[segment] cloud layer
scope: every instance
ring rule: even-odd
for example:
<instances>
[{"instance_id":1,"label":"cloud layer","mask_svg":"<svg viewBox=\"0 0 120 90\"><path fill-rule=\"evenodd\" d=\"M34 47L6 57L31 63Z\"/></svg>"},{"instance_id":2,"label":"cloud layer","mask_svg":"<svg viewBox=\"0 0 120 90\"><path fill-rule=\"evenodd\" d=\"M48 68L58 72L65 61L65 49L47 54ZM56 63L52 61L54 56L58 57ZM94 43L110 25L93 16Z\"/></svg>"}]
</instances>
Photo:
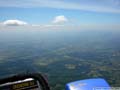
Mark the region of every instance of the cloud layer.
<instances>
[{"instance_id":1,"label":"cloud layer","mask_svg":"<svg viewBox=\"0 0 120 90\"><path fill-rule=\"evenodd\" d=\"M120 13L120 0L0 0L0 7L13 7L26 8L41 7L55 8L60 9L66 9L81 10L89 11L100 12L105 12L116 13Z\"/></svg>"},{"instance_id":2,"label":"cloud layer","mask_svg":"<svg viewBox=\"0 0 120 90\"><path fill-rule=\"evenodd\" d=\"M7 20L3 22L3 25L12 26L20 26L27 25L27 23L23 21L19 20Z\"/></svg>"},{"instance_id":3,"label":"cloud layer","mask_svg":"<svg viewBox=\"0 0 120 90\"><path fill-rule=\"evenodd\" d=\"M67 17L63 15L60 15L55 17L54 16L53 21L50 22L52 23L40 25L38 24L29 24L24 21L18 20L7 20L3 22L0 22L0 30L20 30L18 29L23 30L90 30L88 29L95 30L99 30L97 29L106 30L119 30L120 28L119 22L118 24L106 24L108 23L104 24L104 23L99 25L97 24L88 24L88 25L86 24L76 25L68 23L68 25L66 22L70 21Z\"/></svg>"}]
</instances>

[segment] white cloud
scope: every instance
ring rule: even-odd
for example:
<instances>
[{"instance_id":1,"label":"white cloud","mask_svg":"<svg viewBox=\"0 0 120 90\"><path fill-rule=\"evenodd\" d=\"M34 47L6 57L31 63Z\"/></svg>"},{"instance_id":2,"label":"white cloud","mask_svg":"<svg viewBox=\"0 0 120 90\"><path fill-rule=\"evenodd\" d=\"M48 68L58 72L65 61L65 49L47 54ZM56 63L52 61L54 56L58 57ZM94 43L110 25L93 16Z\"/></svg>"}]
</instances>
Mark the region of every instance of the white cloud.
<instances>
[{"instance_id":1,"label":"white cloud","mask_svg":"<svg viewBox=\"0 0 120 90\"><path fill-rule=\"evenodd\" d=\"M52 22L55 24L61 24L69 21L68 20L64 15L59 15L61 16L56 16Z\"/></svg>"},{"instance_id":2,"label":"white cloud","mask_svg":"<svg viewBox=\"0 0 120 90\"><path fill-rule=\"evenodd\" d=\"M19 20L7 20L3 22L3 25L12 26L20 26L27 25L27 23L23 21Z\"/></svg>"}]
</instances>

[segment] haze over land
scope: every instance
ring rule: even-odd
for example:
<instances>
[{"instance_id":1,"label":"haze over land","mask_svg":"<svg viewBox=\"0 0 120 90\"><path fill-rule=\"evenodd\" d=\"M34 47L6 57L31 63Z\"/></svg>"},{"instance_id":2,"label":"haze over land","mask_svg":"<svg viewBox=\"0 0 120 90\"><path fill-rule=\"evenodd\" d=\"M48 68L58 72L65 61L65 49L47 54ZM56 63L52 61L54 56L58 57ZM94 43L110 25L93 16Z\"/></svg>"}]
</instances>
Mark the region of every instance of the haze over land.
<instances>
[{"instance_id":1,"label":"haze over land","mask_svg":"<svg viewBox=\"0 0 120 90\"><path fill-rule=\"evenodd\" d=\"M100 77L104 78L113 86L120 86L120 74L119 70L120 64L120 43L119 38L120 40L120 34L119 36L120 31L100 30L102 31L88 30L30 30L32 31L26 30L4 30L0 31L0 72L1 70L0 76L3 77L10 76L8 75L26 72L41 72L47 75L52 88L52 90L60 90L64 89L64 85L69 82L71 81L85 79L89 78Z\"/></svg>"}]
</instances>

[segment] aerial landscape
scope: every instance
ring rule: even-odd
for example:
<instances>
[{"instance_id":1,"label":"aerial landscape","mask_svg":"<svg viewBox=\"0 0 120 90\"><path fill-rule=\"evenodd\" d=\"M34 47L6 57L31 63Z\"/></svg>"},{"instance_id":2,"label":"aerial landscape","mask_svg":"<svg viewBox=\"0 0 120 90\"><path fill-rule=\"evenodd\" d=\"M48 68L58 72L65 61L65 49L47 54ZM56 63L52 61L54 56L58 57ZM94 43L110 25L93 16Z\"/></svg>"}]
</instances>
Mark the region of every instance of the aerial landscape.
<instances>
[{"instance_id":1,"label":"aerial landscape","mask_svg":"<svg viewBox=\"0 0 120 90\"><path fill-rule=\"evenodd\" d=\"M18 0L5 1L7 0L1 0L0 3L0 18L0 78L4 78L14 74L25 73L39 72L44 74L48 80L50 84L51 90L65 90L65 84L73 81L86 79L93 78L103 78L108 81L109 85L113 87L120 87L120 9L120 1L118 0L103 1L91 0L91 4L88 0L82 1L84 0L72 0L69 2L66 0L61 1L59 0L44 0L47 2L36 0L29 0L33 3L31 3L26 0L17 1ZM79 7L80 2L83 6ZM17 7L16 4L18 3L20 4ZM29 4L24 4L25 1ZM83 7L89 5L90 7ZM48 5L49 2L52 5ZM70 6L74 6L73 8ZM103 11L103 7L105 8ZM93 8L91 6L95 7Z\"/></svg>"},{"instance_id":2,"label":"aerial landscape","mask_svg":"<svg viewBox=\"0 0 120 90\"><path fill-rule=\"evenodd\" d=\"M49 80L50 83L53 89L53 90L64 89L64 85L68 82L78 80L89 78L102 77L108 80L109 83L114 86L120 86L120 76L119 78L120 72L120 41L120 36L118 31L107 31L103 33L103 31L99 31L95 32L91 31L82 31L78 30L70 31L69 30L63 31L50 31L52 30L44 31L31 31L34 33L30 33L30 32L26 30L27 31L16 31L18 32L10 31L9 34L5 31L0 31L0 39L1 37L0 44L0 72L1 70L0 76L2 77L6 77L13 74L31 72L40 72L45 74ZM25 33L23 35L23 32L27 32L27 36ZM11 38L11 34L13 35ZM6 35L8 35L7 37L6 39Z\"/></svg>"}]
</instances>

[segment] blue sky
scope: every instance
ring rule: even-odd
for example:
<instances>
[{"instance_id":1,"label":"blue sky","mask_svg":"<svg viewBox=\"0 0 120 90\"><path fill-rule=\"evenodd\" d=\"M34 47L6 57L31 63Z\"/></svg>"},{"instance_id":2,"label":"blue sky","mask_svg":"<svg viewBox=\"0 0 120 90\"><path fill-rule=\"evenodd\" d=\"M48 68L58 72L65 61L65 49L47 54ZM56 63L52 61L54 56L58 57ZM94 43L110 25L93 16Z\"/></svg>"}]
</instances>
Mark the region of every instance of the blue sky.
<instances>
[{"instance_id":1,"label":"blue sky","mask_svg":"<svg viewBox=\"0 0 120 90\"><path fill-rule=\"evenodd\" d=\"M63 17L62 17L62 21L62 22L67 21L63 24L68 25L89 25L87 26L94 25L98 26L101 25L106 25L108 26L115 25L119 26L120 24L120 0L0 0L0 21L1 23L6 21L9 20L19 20L27 22L29 24L41 25L42 24L46 25L53 24L52 22L57 18L57 16L65 16ZM67 19L65 20L63 20L63 19Z\"/></svg>"}]
</instances>

